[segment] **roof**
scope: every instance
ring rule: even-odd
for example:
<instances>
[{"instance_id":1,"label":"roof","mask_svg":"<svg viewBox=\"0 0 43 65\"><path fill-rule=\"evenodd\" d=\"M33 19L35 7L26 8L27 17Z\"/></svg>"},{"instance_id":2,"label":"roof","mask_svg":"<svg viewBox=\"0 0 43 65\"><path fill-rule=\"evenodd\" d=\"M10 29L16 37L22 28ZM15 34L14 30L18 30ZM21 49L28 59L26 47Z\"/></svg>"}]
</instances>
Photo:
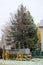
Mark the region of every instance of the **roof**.
<instances>
[{"instance_id":1,"label":"roof","mask_svg":"<svg viewBox=\"0 0 43 65\"><path fill-rule=\"evenodd\" d=\"M37 26L42 27L43 27L43 20L41 20L38 24Z\"/></svg>"},{"instance_id":2,"label":"roof","mask_svg":"<svg viewBox=\"0 0 43 65\"><path fill-rule=\"evenodd\" d=\"M27 54L31 54L30 49L28 48L24 48L26 49L13 49L15 50L6 49L8 50L10 54L17 54L19 52L20 53Z\"/></svg>"}]
</instances>

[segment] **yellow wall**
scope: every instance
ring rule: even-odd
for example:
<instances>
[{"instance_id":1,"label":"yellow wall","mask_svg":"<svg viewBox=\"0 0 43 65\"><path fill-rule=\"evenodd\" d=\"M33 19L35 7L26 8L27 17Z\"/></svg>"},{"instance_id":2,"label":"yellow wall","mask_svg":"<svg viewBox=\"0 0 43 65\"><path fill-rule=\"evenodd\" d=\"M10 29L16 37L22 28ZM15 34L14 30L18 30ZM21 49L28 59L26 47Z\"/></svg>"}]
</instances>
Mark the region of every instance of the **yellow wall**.
<instances>
[{"instance_id":1,"label":"yellow wall","mask_svg":"<svg viewBox=\"0 0 43 65\"><path fill-rule=\"evenodd\" d=\"M37 31L38 40L40 43L41 39L41 31L39 27L38 26Z\"/></svg>"}]
</instances>

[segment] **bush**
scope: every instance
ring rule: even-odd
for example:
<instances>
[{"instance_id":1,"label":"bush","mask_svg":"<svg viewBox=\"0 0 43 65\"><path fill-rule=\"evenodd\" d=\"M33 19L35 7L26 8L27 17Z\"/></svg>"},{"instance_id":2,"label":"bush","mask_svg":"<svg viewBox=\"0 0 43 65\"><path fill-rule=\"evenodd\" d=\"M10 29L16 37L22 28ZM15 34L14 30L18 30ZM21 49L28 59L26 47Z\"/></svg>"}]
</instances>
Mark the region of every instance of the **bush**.
<instances>
[{"instance_id":1,"label":"bush","mask_svg":"<svg viewBox=\"0 0 43 65\"><path fill-rule=\"evenodd\" d=\"M13 59L12 60L16 58L16 54L10 54L9 59Z\"/></svg>"},{"instance_id":2,"label":"bush","mask_svg":"<svg viewBox=\"0 0 43 65\"><path fill-rule=\"evenodd\" d=\"M5 59L9 59L9 52L8 51L4 51L2 54L2 58Z\"/></svg>"},{"instance_id":3,"label":"bush","mask_svg":"<svg viewBox=\"0 0 43 65\"><path fill-rule=\"evenodd\" d=\"M5 59L9 59L9 52L7 50L5 53Z\"/></svg>"},{"instance_id":4,"label":"bush","mask_svg":"<svg viewBox=\"0 0 43 65\"><path fill-rule=\"evenodd\" d=\"M0 47L0 60L2 57L3 49Z\"/></svg>"}]
</instances>

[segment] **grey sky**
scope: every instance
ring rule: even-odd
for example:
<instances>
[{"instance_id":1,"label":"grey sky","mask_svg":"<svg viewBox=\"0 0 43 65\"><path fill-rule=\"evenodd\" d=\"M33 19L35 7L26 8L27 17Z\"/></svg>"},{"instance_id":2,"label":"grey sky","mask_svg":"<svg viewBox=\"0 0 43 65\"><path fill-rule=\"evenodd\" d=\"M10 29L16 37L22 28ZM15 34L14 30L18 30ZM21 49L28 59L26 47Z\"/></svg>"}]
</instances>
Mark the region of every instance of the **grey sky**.
<instances>
[{"instance_id":1,"label":"grey sky","mask_svg":"<svg viewBox=\"0 0 43 65\"><path fill-rule=\"evenodd\" d=\"M36 25L39 21L40 22L41 19L43 19L43 0L0 0L0 30L2 30L1 29L5 23L9 21L10 16L10 12L11 13L15 12L20 4L23 4L25 7L26 5L26 7L30 12L33 17L35 23ZM0 31L0 35L1 35L1 31Z\"/></svg>"}]
</instances>

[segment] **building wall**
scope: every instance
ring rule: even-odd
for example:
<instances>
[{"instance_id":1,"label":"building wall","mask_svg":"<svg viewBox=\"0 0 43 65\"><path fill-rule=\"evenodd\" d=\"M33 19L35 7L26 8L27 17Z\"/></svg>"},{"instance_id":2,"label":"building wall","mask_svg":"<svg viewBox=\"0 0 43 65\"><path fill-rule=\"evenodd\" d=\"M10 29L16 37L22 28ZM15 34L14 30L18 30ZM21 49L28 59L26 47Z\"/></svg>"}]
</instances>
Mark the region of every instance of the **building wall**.
<instances>
[{"instance_id":1,"label":"building wall","mask_svg":"<svg viewBox=\"0 0 43 65\"><path fill-rule=\"evenodd\" d=\"M0 47L3 48L2 39L0 42Z\"/></svg>"},{"instance_id":2,"label":"building wall","mask_svg":"<svg viewBox=\"0 0 43 65\"><path fill-rule=\"evenodd\" d=\"M43 51L43 28L40 28L41 32L41 51Z\"/></svg>"},{"instance_id":3,"label":"building wall","mask_svg":"<svg viewBox=\"0 0 43 65\"><path fill-rule=\"evenodd\" d=\"M1 43L2 49L4 46L4 49L11 49L11 45L7 45L6 41L5 38L6 40L6 35L4 35L6 34L2 35L2 45Z\"/></svg>"}]
</instances>

